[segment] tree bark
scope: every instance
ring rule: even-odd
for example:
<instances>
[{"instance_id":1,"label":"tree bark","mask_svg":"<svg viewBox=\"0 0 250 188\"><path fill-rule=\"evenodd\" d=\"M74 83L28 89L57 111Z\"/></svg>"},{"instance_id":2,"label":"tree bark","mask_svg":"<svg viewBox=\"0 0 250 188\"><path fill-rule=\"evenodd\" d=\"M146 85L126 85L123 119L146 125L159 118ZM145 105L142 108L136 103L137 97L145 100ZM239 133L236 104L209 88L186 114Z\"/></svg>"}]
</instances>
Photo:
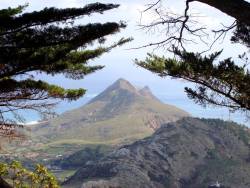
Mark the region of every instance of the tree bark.
<instances>
[{"instance_id":1,"label":"tree bark","mask_svg":"<svg viewBox=\"0 0 250 188\"><path fill-rule=\"evenodd\" d=\"M195 1L203 3L213 7L232 17L241 22L246 23L244 24L250 25L250 3L244 0L190 0L190 2Z\"/></svg>"},{"instance_id":2,"label":"tree bark","mask_svg":"<svg viewBox=\"0 0 250 188\"><path fill-rule=\"evenodd\" d=\"M0 188L14 188L8 184L5 180L0 177Z\"/></svg>"}]
</instances>

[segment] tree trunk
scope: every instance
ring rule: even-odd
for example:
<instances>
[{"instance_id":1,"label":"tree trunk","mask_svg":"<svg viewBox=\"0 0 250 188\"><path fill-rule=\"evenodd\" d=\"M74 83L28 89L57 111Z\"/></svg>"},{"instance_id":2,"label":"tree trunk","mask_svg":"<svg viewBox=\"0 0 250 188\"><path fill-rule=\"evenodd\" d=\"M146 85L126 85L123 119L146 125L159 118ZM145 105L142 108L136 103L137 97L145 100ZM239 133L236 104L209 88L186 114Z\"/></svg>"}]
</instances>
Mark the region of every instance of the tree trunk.
<instances>
[{"instance_id":1,"label":"tree trunk","mask_svg":"<svg viewBox=\"0 0 250 188\"><path fill-rule=\"evenodd\" d=\"M5 180L0 177L0 188L14 188L8 184Z\"/></svg>"},{"instance_id":2,"label":"tree trunk","mask_svg":"<svg viewBox=\"0 0 250 188\"><path fill-rule=\"evenodd\" d=\"M217 9L234 18L239 21L244 23L248 25L250 25L250 3L244 0L190 0L190 2L195 1L203 3L211 6Z\"/></svg>"}]
</instances>

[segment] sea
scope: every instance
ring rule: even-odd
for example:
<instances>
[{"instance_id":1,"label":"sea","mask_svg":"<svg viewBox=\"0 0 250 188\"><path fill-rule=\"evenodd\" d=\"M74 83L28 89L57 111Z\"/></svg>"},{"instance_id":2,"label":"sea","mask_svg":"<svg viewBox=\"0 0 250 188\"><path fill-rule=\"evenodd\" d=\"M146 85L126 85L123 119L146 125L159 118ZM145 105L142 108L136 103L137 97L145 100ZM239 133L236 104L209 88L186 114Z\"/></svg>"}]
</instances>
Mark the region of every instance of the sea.
<instances>
[{"instance_id":1,"label":"sea","mask_svg":"<svg viewBox=\"0 0 250 188\"><path fill-rule=\"evenodd\" d=\"M226 121L233 121L246 126L250 128L250 120L244 112L233 112L229 110L226 108L211 106L204 107L198 104L196 104L191 100L186 97L178 97L180 96L174 97L167 96L163 93L158 92L160 93L154 93L154 95L160 99L163 103L173 105L186 111L192 115L194 117L203 118L222 119ZM59 115L60 115L67 111L69 111L80 107L84 105L90 100L96 96L98 95L94 93L87 93L85 96L78 100L73 102L60 102L54 109L58 116ZM25 124L33 124L37 123L40 119L41 117L36 113L29 111L23 111L22 114L25 118L26 119Z\"/></svg>"}]
</instances>

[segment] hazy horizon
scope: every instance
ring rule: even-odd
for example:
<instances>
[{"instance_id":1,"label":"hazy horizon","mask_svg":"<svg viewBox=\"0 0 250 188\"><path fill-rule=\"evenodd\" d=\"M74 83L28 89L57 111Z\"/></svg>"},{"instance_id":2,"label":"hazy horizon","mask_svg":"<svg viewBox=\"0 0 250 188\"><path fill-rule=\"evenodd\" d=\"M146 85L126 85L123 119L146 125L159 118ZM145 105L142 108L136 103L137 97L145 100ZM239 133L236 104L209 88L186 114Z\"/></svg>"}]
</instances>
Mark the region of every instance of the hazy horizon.
<instances>
[{"instance_id":1,"label":"hazy horizon","mask_svg":"<svg viewBox=\"0 0 250 188\"><path fill-rule=\"evenodd\" d=\"M133 86L141 88L145 86L148 86L154 95L164 103L173 105L186 111L192 115L193 117L219 119L234 121L247 126L250 127L249 121L247 122L244 114L238 112L234 113L228 111L230 110L221 107L211 106L205 108L200 105L196 104L191 100L184 95L183 97L184 90L180 90L180 93L175 94L170 91L164 90L160 87L165 83L159 83L159 81L151 82L145 84L121 77L122 78L128 80ZM99 94L105 89L117 80L110 81L106 81L101 85L96 85L93 80L89 81L86 80L86 83L88 91L82 98L76 101L72 102L60 102L58 106L57 106L55 110L59 115L63 113L80 107L84 105ZM35 113L28 112L28 114L24 113L27 118L27 124L35 123L39 120L39 116ZM181 86L179 89L182 89ZM170 81L172 85L173 83Z\"/></svg>"},{"instance_id":2,"label":"hazy horizon","mask_svg":"<svg viewBox=\"0 0 250 188\"><path fill-rule=\"evenodd\" d=\"M89 22L124 21L128 24L127 28L115 36L108 38L111 43L117 40L121 37L134 37L133 41L120 48L116 48L109 53L104 55L89 64L96 64L105 65L104 69L86 77L82 80L71 80L59 75L54 77L43 74L36 74L37 79L42 78L50 83L69 88L84 88L88 90L85 96L79 100L71 103L61 102L56 109L57 112L61 113L83 105L87 100L96 95L117 79L121 77L128 80L133 84L141 86L148 85L156 96L164 102L175 105L187 111L195 116L202 117L210 117L228 119L229 114L228 110L219 108L209 107L205 109L195 104L187 98L184 92L184 86L192 86L192 84L182 81L168 78L163 79L154 74L136 66L133 60L137 58L141 60L145 58L148 52L153 52L156 54L163 54L166 56L173 56L163 49L152 50L154 48L144 48L136 50L132 50L131 48L140 46L154 41L159 40L159 36L154 33L147 33L139 29L138 24L140 17L140 13L149 1L136 0L134 1L120 1L112 2L122 4L119 8L115 10L108 11L101 15L95 14L94 16L81 18L76 23L84 24ZM234 20L215 9L203 5L199 3L195 3L192 7L192 12L203 12L199 17L199 22L202 24L206 23L208 28L221 27L221 23L229 24ZM63 0L59 3L55 0L46 1L38 0L31 0L27 11L39 10L45 7L53 6L62 8L83 6L93 1L89 1L71 0ZM227 35L222 45L219 43L208 53L225 48L220 58L232 56L236 58L239 53L246 50L244 46L237 44L231 44L229 39L230 35ZM0 3L0 8L6 8L9 6L16 6L20 4L26 4L26 0L16 1L2 0ZM179 12L183 12L183 7L180 1L175 1L171 0L166 3L173 10ZM206 47L201 44L190 44L189 49L193 51L197 51ZM29 112L26 116L27 122L36 121L39 117ZM237 113L233 120L244 123L244 116ZM142 18L144 22L149 22L151 18L150 15L145 15ZM107 3L111 1L104 0L98 2ZM249 122L246 123L249 127Z\"/></svg>"}]
</instances>

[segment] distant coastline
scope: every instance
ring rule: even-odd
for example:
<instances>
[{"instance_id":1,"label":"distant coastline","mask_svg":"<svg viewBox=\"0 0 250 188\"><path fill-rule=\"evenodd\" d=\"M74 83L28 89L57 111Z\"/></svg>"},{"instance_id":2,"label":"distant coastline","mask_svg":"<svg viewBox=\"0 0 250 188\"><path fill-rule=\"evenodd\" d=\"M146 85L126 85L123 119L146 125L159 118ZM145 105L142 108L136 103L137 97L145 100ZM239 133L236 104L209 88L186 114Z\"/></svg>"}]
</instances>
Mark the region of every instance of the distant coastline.
<instances>
[{"instance_id":1,"label":"distant coastline","mask_svg":"<svg viewBox=\"0 0 250 188\"><path fill-rule=\"evenodd\" d=\"M246 122L246 117L238 112L233 113L229 113L229 112L226 108L212 107L203 108L203 107L197 104L193 103L193 101L187 99L177 98L173 99L166 97L161 94L157 94L157 92L156 91L156 96L163 102L169 104L174 105L184 110L189 112L192 116L202 118L215 118L222 119L228 121L234 121L238 123L243 124L249 127L250 127L250 121ZM56 108L56 112L59 114L73 109L81 106L96 96L96 94L92 93L94 94L89 94L81 99L75 102L68 103L64 102L60 103ZM24 113L27 120L25 124L36 124L39 120L39 116L33 113L28 112L30 113Z\"/></svg>"}]
</instances>

